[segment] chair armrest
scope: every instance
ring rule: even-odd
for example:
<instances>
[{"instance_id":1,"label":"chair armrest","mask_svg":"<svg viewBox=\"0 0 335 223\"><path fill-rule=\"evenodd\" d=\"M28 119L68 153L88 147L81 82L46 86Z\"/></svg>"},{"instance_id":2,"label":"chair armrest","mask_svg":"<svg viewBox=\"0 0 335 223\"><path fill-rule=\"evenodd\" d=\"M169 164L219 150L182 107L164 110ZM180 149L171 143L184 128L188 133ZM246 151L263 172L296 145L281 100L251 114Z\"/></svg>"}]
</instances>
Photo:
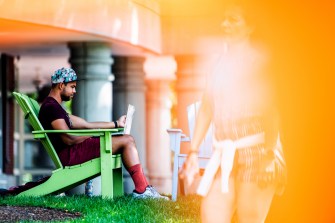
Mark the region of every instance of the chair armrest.
<instances>
[{"instance_id":1,"label":"chair armrest","mask_svg":"<svg viewBox=\"0 0 335 223\"><path fill-rule=\"evenodd\" d=\"M173 135L176 134L181 133L180 138L181 136L181 142L188 142L192 141L190 139L190 137L186 136L184 133L183 134L181 129L171 128L169 129L167 129L167 133L168 131L169 135Z\"/></svg>"},{"instance_id":2,"label":"chair armrest","mask_svg":"<svg viewBox=\"0 0 335 223\"><path fill-rule=\"evenodd\" d=\"M183 134L181 129L180 129L170 128L172 129L167 129L167 131L169 135L170 140L170 144L169 148L176 153L179 154L180 148L180 143L183 142L187 142L191 139L184 134Z\"/></svg>"},{"instance_id":3,"label":"chair armrest","mask_svg":"<svg viewBox=\"0 0 335 223\"><path fill-rule=\"evenodd\" d=\"M115 133L123 130L123 128L119 128L117 129L80 129L62 130L42 130L32 131L32 135L33 134L35 139L44 138L45 138L45 134L58 133L65 133L78 136L94 136L98 137L103 136L106 132Z\"/></svg>"},{"instance_id":4,"label":"chair armrest","mask_svg":"<svg viewBox=\"0 0 335 223\"><path fill-rule=\"evenodd\" d=\"M46 136L46 134L55 133L64 133L73 135L78 136L91 136L100 137L100 145L102 146L101 143L105 144L104 148L107 153L111 153L111 145L107 146L106 145L111 142L111 133L114 133L123 130L123 128L118 128L116 129L81 129L61 130L42 130L32 131L32 135L33 134L35 139L39 139L47 137ZM102 138L101 137L104 137L104 139ZM109 138L106 137L110 136L109 137Z\"/></svg>"},{"instance_id":5,"label":"chair armrest","mask_svg":"<svg viewBox=\"0 0 335 223\"><path fill-rule=\"evenodd\" d=\"M174 128L171 128L167 129L167 132L171 133L170 132L172 133L175 132L177 133L178 132L183 132L181 131L183 130Z\"/></svg>"}]
</instances>

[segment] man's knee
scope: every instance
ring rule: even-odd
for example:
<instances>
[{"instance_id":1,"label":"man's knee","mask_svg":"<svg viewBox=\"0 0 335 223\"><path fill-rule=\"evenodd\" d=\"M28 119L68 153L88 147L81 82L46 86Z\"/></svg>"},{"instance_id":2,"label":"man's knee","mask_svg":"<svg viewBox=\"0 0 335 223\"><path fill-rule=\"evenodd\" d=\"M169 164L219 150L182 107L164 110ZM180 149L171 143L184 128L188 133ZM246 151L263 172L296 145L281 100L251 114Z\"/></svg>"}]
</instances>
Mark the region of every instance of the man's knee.
<instances>
[{"instance_id":1,"label":"man's knee","mask_svg":"<svg viewBox=\"0 0 335 223\"><path fill-rule=\"evenodd\" d=\"M125 144L128 146L135 147L135 140L133 136L129 135L125 135L122 137L125 137Z\"/></svg>"}]
</instances>

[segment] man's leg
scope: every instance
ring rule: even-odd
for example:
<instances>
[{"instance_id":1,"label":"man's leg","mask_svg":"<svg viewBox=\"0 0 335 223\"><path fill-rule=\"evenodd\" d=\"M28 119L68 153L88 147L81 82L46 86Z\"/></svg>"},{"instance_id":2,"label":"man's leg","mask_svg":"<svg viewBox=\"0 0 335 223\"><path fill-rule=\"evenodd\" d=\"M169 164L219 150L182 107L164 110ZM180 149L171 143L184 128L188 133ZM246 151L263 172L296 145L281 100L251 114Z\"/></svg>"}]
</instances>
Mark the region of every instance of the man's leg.
<instances>
[{"instance_id":1,"label":"man's leg","mask_svg":"<svg viewBox=\"0 0 335 223\"><path fill-rule=\"evenodd\" d=\"M125 135L121 136L113 136L112 139L112 153L115 154L121 154L122 156L123 163L125 167L127 170L131 167L137 164L140 164L140 162L134 138L130 135Z\"/></svg>"},{"instance_id":2,"label":"man's leg","mask_svg":"<svg viewBox=\"0 0 335 223\"><path fill-rule=\"evenodd\" d=\"M147 181L142 169L139 158L137 148L136 150L136 145L133 137L129 135L125 135L121 136L114 136L112 139L112 148L113 154L118 154L118 153L122 154L123 163L133 180L135 187L135 191L139 193L143 193L146 189L148 185Z\"/></svg>"},{"instance_id":3,"label":"man's leg","mask_svg":"<svg viewBox=\"0 0 335 223\"><path fill-rule=\"evenodd\" d=\"M269 210L275 191L274 185L270 185L264 188L260 188L257 183L245 182L236 183L237 199L237 207L238 223L263 223L265 220Z\"/></svg>"},{"instance_id":4,"label":"man's leg","mask_svg":"<svg viewBox=\"0 0 335 223\"><path fill-rule=\"evenodd\" d=\"M163 196L158 193L153 187L149 185L143 172L140 162L134 139L131 135L124 135L122 136L114 136L112 140L112 150L115 155L117 153L122 155L123 163L125 167L130 174L132 178L135 185L135 190L133 193L133 197L138 198L148 198L163 199L168 200L168 197Z\"/></svg>"}]
</instances>

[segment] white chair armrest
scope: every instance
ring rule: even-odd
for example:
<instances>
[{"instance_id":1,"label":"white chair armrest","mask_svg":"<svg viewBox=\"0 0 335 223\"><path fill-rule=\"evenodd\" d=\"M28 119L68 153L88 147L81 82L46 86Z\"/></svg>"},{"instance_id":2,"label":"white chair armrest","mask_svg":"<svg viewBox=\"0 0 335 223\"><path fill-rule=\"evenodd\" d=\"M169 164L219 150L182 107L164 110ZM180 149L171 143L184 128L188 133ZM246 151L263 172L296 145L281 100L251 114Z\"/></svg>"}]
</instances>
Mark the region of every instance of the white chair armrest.
<instances>
[{"instance_id":1,"label":"white chair armrest","mask_svg":"<svg viewBox=\"0 0 335 223\"><path fill-rule=\"evenodd\" d=\"M176 152L179 153L180 149L180 144L181 140L182 130L180 129L167 129L167 131L169 135L170 141L169 148L176 153Z\"/></svg>"},{"instance_id":2,"label":"white chair armrest","mask_svg":"<svg viewBox=\"0 0 335 223\"><path fill-rule=\"evenodd\" d=\"M172 133L173 132L178 132L182 133L182 130L180 129L174 128L170 128L166 130L168 131L167 132L171 133L170 132Z\"/></svg>"},{"instance_id":3,"label":"white chair armrest","mask_svg":"<svg viewBox=\"0 0 335 223\"><path fill-rule=\"evenodd\" d=\"M183 142L187 142L191 139L184 134L183 134L181 129L171 128L172 129L167 129L167 131L169 135L170 140L170 144L169 148L176 153L179 154L180 150L180 143Z\"/></svg>"}]
</instances>

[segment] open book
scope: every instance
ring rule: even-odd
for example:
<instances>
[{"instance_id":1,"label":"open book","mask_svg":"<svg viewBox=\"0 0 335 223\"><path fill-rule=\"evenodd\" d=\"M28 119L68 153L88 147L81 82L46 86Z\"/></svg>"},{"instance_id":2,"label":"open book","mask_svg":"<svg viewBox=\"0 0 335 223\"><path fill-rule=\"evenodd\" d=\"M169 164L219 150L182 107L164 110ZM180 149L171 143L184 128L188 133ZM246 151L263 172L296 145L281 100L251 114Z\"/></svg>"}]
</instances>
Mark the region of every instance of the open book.
<instances>
[{"instance_id":1,"label":"open book","mask_svg":"<svg viewBox=\"0 0 335 223\"><path fill-rule=\"evenodd\" d=\"M129 104L128 107L126 117L126 122L124 128L124 130L116 133L111 134L113 135L119 135L130 134L131 127L134 113L135 111L135 107L133 105Z\"/></svg>"}]
</instances>

